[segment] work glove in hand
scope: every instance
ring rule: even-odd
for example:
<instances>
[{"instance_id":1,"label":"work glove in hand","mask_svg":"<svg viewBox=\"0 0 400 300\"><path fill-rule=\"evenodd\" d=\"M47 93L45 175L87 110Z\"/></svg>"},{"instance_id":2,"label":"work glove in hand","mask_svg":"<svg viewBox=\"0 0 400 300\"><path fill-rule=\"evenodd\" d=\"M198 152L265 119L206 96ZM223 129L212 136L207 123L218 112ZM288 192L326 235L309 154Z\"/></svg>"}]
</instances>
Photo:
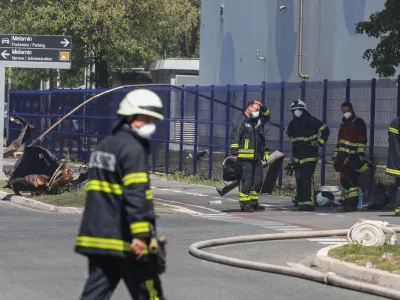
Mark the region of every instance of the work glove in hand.
<instances>
[{"instance_id":1,"label":"work glove in hand","mask_svg":"<svg viewBox=\"0 0 400 300\"><path fill-rule=\"evenodd\" d=\"M286 173L286 175L291 176L293 175L294 167L294 162L292 158L291 160L289 160L288 164L285 169Z\"/></svg>"}]
</instances>

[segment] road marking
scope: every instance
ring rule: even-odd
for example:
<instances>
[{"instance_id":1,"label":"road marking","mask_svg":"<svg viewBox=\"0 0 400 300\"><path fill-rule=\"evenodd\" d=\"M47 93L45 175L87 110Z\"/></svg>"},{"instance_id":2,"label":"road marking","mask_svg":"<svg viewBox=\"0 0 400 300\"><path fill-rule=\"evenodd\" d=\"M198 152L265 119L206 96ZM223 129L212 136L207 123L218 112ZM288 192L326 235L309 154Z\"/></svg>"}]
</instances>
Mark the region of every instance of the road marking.
<instances>
[{"instance_id":1,"label":"road marking","mask_svg":"<svg viewBox=\"0 0 400 300\"><path fill-rule=\"evenodd\" d=\"M340 238L309 238L311 239L306 239L310 241L325 242L335 242L346 241L346 239Z\"/></svg>"},{"instance_id":2,"label":"road marking","mask_svg":"<svg viewBox=\"0 0 400 300\"><path fill-rule=\"evenodd\" d=\"M205 207L196 205L188 204L176 201L162 199L160 198L154 198L155 200L168 202L173 203L179 204L179 205L183 206L187 206L199 208L206 210L212 211L217 213L221 213L220 211L213 209L212 209Z\"/></svg>"},{"instance_id":3,"label":"road marking","mask_svg":"<svg viewBox=\"0 0 400 300\"><path fill-rule=\"evenodd\" d=\"M345 242L346 241L342 242L319 242L320 244L329 245L342 245L349 244L349 242Z\"/></svg>"}]
</instances>

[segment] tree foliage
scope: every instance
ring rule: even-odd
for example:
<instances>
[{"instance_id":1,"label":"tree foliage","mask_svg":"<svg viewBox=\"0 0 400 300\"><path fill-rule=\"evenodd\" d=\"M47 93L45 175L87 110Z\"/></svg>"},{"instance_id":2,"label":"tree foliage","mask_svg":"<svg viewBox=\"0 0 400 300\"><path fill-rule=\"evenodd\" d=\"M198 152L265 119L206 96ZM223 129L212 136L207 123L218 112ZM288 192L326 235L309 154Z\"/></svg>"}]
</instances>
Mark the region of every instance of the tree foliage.
<instances>
[{"instance_id":1,"label":"tree foliage","mask_svg":"<svg viewBox=\"0 0 400 300\"><path fill-rule=\"evenodd\" d=\"M110 71L122 68L130 68L144 66L147 61L167 56L192 56L197 55L198 33L199 21L199 0L50 0L22 0L12 3L8 0L1 0L0 31L4 33L56 35L72 35L72 70L61 70L62 86L78 86L83 84L83 68L93 63L97 72L91 76L97 87L109 87ZM24 81L24 77L45 79L54 78L55 74L54 70L15 70L12 75ZM182 48L182 38L190 47Z\"/></svg>"},{"instance_id":2,"label":"tree foliage","mask_svg":"<svg viewBox=\"0 0 400 300\"><path fill-rule=\"evenodd\" d=\"M375 49L368 49L364 52L363 57L364 58L371 61L370 66L376 69L376 73L381 77L389 77L395 75L396 69L394 69L400 65L400 1L396 0L387 0L384 9L371 15L368 22L367 20L356 24L356 32L359 34L366 34L370 37L381 38L381 40L378 44Z\"/></svg>"}]
</instances>

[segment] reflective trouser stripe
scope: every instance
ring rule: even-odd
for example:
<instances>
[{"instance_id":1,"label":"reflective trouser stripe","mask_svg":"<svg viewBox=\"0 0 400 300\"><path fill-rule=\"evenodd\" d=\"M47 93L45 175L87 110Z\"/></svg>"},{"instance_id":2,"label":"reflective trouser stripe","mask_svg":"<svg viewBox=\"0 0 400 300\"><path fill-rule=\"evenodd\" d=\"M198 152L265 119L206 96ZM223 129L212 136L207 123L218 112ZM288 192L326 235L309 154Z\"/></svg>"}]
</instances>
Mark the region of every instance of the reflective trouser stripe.
<instances>
[{"instance_id":1,"label":"reflective trouser stripe","mask_svg":"<svg viewBox=\"0 0 400 300\"><path fill-rule=\"evenodd\" d=\"M315 205L314 198L314 183L312 178L311 180L311 201L299 202L298 203L299 206L307 205L311 205L313 206Z\"/></svg>"},{"instance_id":2,"label":"reflective trouser stripe","mask_svg":"<svg viewBox=\"0 0 400 300\"><path fill-rule=\"evenodd\" d=\"M344 198L347 199L351 198L358 197L359 192L359 188L357 187L352 187L354 188L344 189Z\"/></svg>"},{"instance_id":3,"label":"reflective trouser stripe","mask_svg":"<svg viewBox=\"0 0 400 300\"><path fill-rule=\"evenodd\" d=\"M146 283L145 284L146 288L149 295L149 300L160 300L159 296L158 298L158 293L156 289L154 287L154 281L152 280L148 280L144 282Z\"/></svg>"},{"instance_id":4,"label":"reflective trouser stripe","mask_svg":"<svg viewBox=\"0 0 400 300\"><path fill-rule=\"evenodd\" d=\"M250 201L251 199L250 195L245 194L243 193L239 193L239 201Z\"/></svg>"},{"instance_id":5,"label":"reflective trouser stripe","mask_svg":"<svg viewBox=\"0 0 400 300\"><path fill-rule=\"evenodd\" d=\"M250 191L250 199L253 200L258 200L258 194L254 191Z\"/></svg>"}]
</instances>

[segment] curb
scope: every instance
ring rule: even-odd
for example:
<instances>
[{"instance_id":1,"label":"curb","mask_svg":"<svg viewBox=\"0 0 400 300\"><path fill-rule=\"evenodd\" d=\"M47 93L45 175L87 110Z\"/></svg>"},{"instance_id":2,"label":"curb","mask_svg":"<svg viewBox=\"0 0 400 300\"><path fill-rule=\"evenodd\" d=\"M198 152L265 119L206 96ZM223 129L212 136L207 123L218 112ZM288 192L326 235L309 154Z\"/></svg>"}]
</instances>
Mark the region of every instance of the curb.
<instances>
[{"instance_id":1,"label":"curb","mask_svg":"<svg viewBox=\"0 0 400 300\"><path fill-rule=\"evenodd\" d=\"M10 202L14 204L42 211L51 212L65 213L72 214L79 214L83 212L85 210L82 208L68 207L64 207L47 204L36 200L20 196L12 195L13 196L9 196ZM0 197L3 198L11 194L5 193L7 192L0 191Z\"/></svg>"},{"instance_id":2,"label":"curb","mask_svg":"<svg viewBox=\"0 0 400 300\"><path fill-rule=\"evenodd\" d=\"M380 286L393 289L400 290L399 284L400 280L400 275L394 274L381 270L374 269L370 269L356 265L351 263L345 262L339 260L328 256L328 252L332 249L343 246L344 245L334 245L327 247L323 248L317 252L316 258L314 264L323 271L328 272L333 272L340 276L350 277L364 281L376 284Z\"/></svg>"}]
</instances>

